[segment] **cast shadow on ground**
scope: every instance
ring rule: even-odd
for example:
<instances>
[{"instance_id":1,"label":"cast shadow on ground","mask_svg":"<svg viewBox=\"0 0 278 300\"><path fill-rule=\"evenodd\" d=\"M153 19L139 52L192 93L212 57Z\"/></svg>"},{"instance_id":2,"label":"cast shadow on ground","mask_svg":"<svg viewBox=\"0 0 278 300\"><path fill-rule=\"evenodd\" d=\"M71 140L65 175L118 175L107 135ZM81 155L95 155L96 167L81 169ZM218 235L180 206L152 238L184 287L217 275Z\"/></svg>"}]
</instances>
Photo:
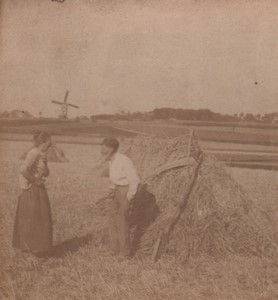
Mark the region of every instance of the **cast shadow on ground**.
<instances>
[{"instance_id":1,"label":"cast shadow on ground","mask_svg":"<svg viewBox=\"0 0 278 300\"><path fill-rule=\"evenodd\" d=\"M156 198L148 189L147 185L145 184L140 187L140 188L133 202L132 208L131 208L129 216L129 223L131 231L131 256L135 255L140 246L141 239L148 228L155 220L159 214L159 208L156 202Z\"/></svg>"},{"instance_id":2,"label":"cast shadow on ground","mask_svg":"<svg viewBox=\"0 0 278 300\"><path fill-rule=\"evenodd\" d=\"M156 202L155 196L147 190L147 185L145 184L140 187L140 188L134 200L133 200L129 215L129 224L131 231L131 256L135 255L140 246L141 239L151 223L155 221L155 220L159 214L159 208ZM63 258L68 254L76 252L82 247L88 244L94 240L95 236L91 233L81 237L77 237L67 240L66 240L59 244L54 246L50 251L43 253L37 254L38 257L43 258Z\"/></svg>"},{"instance_id":3,"label":"cast shadow on ground","mask_svg":"<svg viewBox=\"0 0 278 300\"><path fill-rule=\"evenodd\" d=\"M53 246L53 248L47 252L38 254L37 256L41 258L62 258L66 256L66 255L77 251L82 247L88 244L94 239L94 235L92 234L88 234L86 235L81 237L77 237L67 240L66 240L61 243L57 245Z\"/></svg>"}]
</instances>

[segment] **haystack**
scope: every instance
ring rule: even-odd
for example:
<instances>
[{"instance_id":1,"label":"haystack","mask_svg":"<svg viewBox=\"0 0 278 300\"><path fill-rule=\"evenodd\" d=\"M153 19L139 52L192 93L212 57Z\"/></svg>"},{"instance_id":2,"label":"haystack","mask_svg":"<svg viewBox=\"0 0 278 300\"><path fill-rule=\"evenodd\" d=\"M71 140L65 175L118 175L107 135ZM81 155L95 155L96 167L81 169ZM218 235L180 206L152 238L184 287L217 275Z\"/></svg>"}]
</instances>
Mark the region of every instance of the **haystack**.
<instances>
[{"instance_id":1,"label":"haystack","mask_svg":"<svg viewBox=\"0 0 278 300\"><path fill-rule=\"evenodd\" d=\"M273 226L269 222L266 215L249 198L240 184L229 175L222 164L212 157L203 154L202 162L195 182L185 207L166 242L161 250L161 255L172 255L181 260L187 259L191 256L209 256L220 257L230 254L265 256L277 254L277 235ZM136 165L139 175L147 185L147 189L155 198L160 211L159 215L145 231L140 240L139 253L151 255L157 240L162 232L168 225L184 197L189 183L193 175L193 166L187 166L170 169L155 176L149 176L164 165L188 157L188 137L180 137L172 139L151 136L135 138L124 145L123 149Z\"/></svg>"},{"instance_id":2,"label":"haystack","mask_svg":"<svg viewBox=\"0 0 278 300\"><path fill-rule=\"evenodd\" d=\"M67 162L69 161L66 157L62 149L58 147L56 143L52 143L52 144L47 153L47 158L49 162ZM25 152L21 155L20 159L23 160L27 157L26 156L30 150L29 148L29 150Z\"/></svg>"}]
</instances>

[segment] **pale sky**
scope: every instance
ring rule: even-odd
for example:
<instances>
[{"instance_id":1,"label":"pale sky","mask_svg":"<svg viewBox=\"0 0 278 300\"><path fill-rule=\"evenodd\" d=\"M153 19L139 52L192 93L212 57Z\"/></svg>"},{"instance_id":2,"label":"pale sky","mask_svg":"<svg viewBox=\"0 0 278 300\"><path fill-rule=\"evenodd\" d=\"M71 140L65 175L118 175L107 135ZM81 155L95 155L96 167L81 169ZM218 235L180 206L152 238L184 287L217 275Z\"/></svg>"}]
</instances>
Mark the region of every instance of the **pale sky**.
<instances>
[{"instance_id":1,"label":"pale sky","mask_svg":"<svg viewBox=\"0 0 278 300\"><path fill-rule=\"evenodd\" d=\"M207 108L217 112L233 114L242 112L263 113L278 111L278 2L267 0L208 0L204 1L194 0L161 1L155 0L142 1L84 0L66 0L63 4L47 0L1 0L0 92L0 110L25 109L36 115L42 110L44 116L58 116L60 108L49 101L54 100L62 101L67 88L70 92L68 102L79 105L80 109L70 109L69 117L124 111L148 111L158 107L190 108L194 109Z\"/></svg>"}]
</instances>

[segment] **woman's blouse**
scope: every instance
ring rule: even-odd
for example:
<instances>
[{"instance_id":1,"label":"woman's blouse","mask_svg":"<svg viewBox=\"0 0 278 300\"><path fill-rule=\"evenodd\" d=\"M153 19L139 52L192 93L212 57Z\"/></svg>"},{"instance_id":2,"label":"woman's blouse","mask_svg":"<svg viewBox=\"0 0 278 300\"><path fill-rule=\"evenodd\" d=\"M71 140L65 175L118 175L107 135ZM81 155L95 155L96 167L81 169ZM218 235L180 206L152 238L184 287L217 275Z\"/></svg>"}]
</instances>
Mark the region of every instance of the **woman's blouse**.
<instances>
[{"instance_id":1,"label":"woman's blouse","mask_svg":"<svg viewBox=\"0 0 278 300\"><path fill-rule=\"evenodd\" d=\"M22 189L29 189L32 185L32 183L27 180L21 173L21 172L27 168L30 173L34 176L39 179L43 179L46 172L47 168L46 164L43 161L41 154L37 148L36 147L31 150L28 153L20 169L19 182L21 190Z\"/></svg>"}]
</instances>

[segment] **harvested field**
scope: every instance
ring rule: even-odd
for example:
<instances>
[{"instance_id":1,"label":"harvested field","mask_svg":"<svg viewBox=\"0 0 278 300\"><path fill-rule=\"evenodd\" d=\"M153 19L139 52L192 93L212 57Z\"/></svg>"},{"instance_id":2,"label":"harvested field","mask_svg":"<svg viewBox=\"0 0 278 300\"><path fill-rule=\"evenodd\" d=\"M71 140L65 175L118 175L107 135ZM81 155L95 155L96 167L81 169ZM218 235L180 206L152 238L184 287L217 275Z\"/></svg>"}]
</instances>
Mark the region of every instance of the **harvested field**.
<instances>
[{"instance_id":1,"label":"harvested field","mask_svg":"<svg viewBox=\"0 0 278 300\"><path fill-rule=\"evenodd\" d=\"M49 121L31 120L18 120L8 121L4 122L0 120L0 124L2 123L1 129L1 133L7 133L26 134L31 133L35 130L44 130L48 132L53 135L67 135L76 136L80 134L83 135L92 135L90 134L99 135L110 135L132 137L136 135L122 129L118 128L114 128L111 124L97 124L89 122L85 123L74 121L65 121L53 120Z\"/></svg>"},{"instance_id":2,"label":"harvested field","mask_svg":"<svg viewBox=\"0 0 278 300\"><path fill-rule=\"evenodd\" d=\"M53 214L54 236L55 250L52 257L47 259L15 253L11 246L11 238L17 198L19 191L17 179L20 162L18 159L22 152L31 146L28 142L16 142L0 141L0 168L5 176L0 176L1 239L0 258L1 262L0 279L1 283L0 292L1 299L50 299L58 300L71 299L140 300L151 299L181 300L185 299L198 300L261 300L276 299L278 295L278 262L276 257L235 254L229 252L221 256L191 256L189 260L180 262L176 260L170 247L157 263L150 262L147 258L143 259L139 254L130 260L122 261L110 256L102 235L107 225L107 219L105 202L102 202L102 211L98 202L105 194L108 183L107 179L99 176L90 168L99 157L99 146L63 144L62 148L70 161L65 164L50 163L51 175L47 183ZM258 211L272 212L271 219L278 228L275 213L278 209L276 184L277 172L271 171L246 170L221 167L218 179L228 171L234 186L240 181L244 194L254 191L248 198ZM226 194L222 194L217 198L224 202L228 193L224 184ZM208 253L200 250L197 254ZM210 178L207 172L204 178Z\"/></svg>"},{"instance_id":3,"label":"harvested field","mask_svg":"<svg viewBox=\"0 0 278 300\"><path fill-rule=\"evenodd\" d=\"M259 152L277 154L278 152L278 147L272 146L258 145L244 144L232 143L226 142L228 143L209 141L200 141L200 145L201 145L203 149L210 151L230 151L232 152L237 151L246 152L261 153Z\"/></svg>"},{"instance_id":4,"label":"harvested field","mask_svg":"<svg viewBox=\"0 0 278 300\"><path fill-rule=\"evenodd\" d=\"M257 132L256 129L251 128L247 129L245 128L241 129L233 128L229 128L220 126L216 128L193 127L184 126L178 125L174 125L162 123L143 122L139 123L133 122L119 122L114 125L115 127L123 129L127 129L150 134L163 136L170 137L175 137L184 135L188 133L193 128L196 132L196 133L201 141L212 141L245 144L276 146L278 145L278 141L277 130L273 129L268 129L262 130Z\"/></svg>"},{"instance_id":5,"label":"harvested field","mask_svg":"<svg viewBox=\"0 0 278 300\"><path fill-rule=\"evenodd\" d=\"M274 126L264 126L258 129L254 124L250 127L240 124L233 126L228 123L219 123L219 126L213 123L204 128L202 122L193 122L191 127L187 123L184 125L167 122L112 122L95 123L89 121L85 122L53 120L41 120L0 120L0 124L2 125L0 139L13 140L16 135L18 140L29 139L24 136L36 129L46 130L55 135L55 140L59 142L67 143L98 144L104 136L111 135L122 138L139 136L151 134L169 137L176 137L181 135L188 134L190 129L195 128L200 139L200 143L205 151L213 154L220 160L227 163L228 165L246 168L278 170L278 161L277 157L278 149L277 131Z\"/></svg>"},{"instance_id":6,"label":"harvested field","mask_svg":"<svg viewBox=\"0 0 278 300\"><path fill-rule=\"evenodd\" d=\"M112 135L126 137L133 137L139 133L137 132L159 135L163 135L169 137L173 137L188 134L191 129L195 129L196 132L200 140L205 141L211 141L248 144L274 146L278 146L278 138L277 129L274 127L268 126L263 129L255 128L251 126L250 128L225 126L225 124L220 123L219 126L208 126L204 127L200 121L198 126L193 126L172 124L168 122L108 122L100 123L69 121L54 120L0 120L1 132L4 133L29 133L35 129L46 130L53 134L58 135L98 134L105 135Z\"/></svg>"}]
</instances>

